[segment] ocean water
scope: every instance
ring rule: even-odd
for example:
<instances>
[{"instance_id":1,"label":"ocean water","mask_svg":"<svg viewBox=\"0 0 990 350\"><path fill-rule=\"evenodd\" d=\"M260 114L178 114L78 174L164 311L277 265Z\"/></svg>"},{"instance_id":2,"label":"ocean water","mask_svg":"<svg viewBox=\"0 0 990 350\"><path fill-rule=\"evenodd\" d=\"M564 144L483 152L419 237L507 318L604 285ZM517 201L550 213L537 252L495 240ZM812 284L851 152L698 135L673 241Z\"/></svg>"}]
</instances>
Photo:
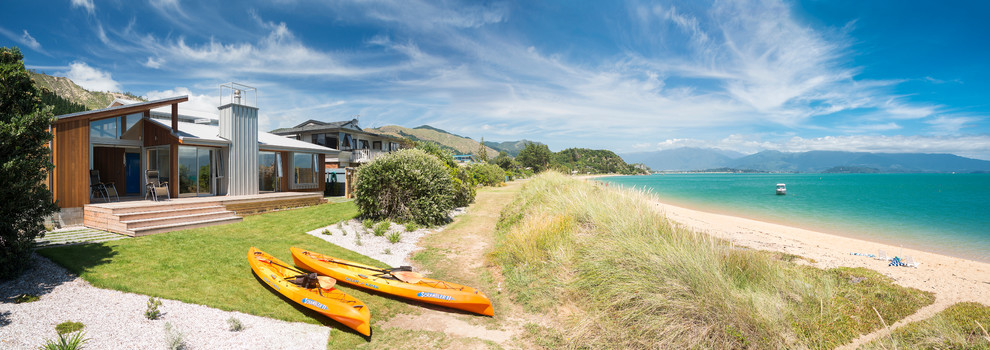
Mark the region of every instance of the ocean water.
<instances>
[{"instance_id":1,"label":"ocean water","mask_svg":"<svg viewBox=\"0 0 990 350\"><path fill-rule=\"evenodd\" d=\"M607 177L598 181L655 193L665 202L698 210L732 215L911 248L982 261L990 263L990 174L666 174L664 175ZM786 183L787 195L775 195L776 183ZM860 251L875 254L875 251Z\"/></svg>"}]
</instances>

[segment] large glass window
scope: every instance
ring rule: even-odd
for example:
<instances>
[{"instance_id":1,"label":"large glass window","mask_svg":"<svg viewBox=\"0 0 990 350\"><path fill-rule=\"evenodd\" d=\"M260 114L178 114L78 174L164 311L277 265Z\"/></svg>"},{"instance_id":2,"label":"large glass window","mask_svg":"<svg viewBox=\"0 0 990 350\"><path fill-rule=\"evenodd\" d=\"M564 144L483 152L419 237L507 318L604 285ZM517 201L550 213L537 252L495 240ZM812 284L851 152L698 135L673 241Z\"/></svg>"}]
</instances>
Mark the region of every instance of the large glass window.
<instances>
[{"instance_id":1,"label":"large glass window","mask_svg":"<svg viewBox=\"0 0 990 350\"><path fill-rule=\"evenodd\" d=\"M90 138L102 138L115 139L119 137L118 128L119 116L114 118L110 118L92 121L90 123Z\"/></svg>"},{"instance_id":2,"label":"large glass window","mask_svg":"<svg viewBox=\"0 0 990 350\"><path fill-rule=\"evenodd\" d=\"M131 114L133 115L122 116L97 120L90 122L90 137L93 138L116 139L120 139L127 131L132 129L142 118L142 114Z\"/></svg>"},{"instance_id":3,"label":"large glass window","mask_svg":"<svg viewBox=\"0 0 990 350\"><path fill-rule=\"evenodd\" d=\"M317 155L308 153L293 153L294 184L316 184L316 172L317 168L316 165Z\"/></svg>"},{"instance_id":4,"label":"large glass window","mask_svg":"<svg viewBox=\"0 0 990 350\"><path fill-rule=\"evenodd\" d=\"M153 148L147 150L148 170L157 170L159 173L159 180L164 182L168 181L170 174L170 159L169 155L170 151L166 146L161 148Z\"/></svg>"},{"instance_id":5,"label":"large glass window","mask_svg":"<svg viewBox=\"0 0 990 350\"><path fill-rule=\"evenodd\" d=\"M279 180L281 177L282 170L280 164L280 154L276 152L259 152L259 191L279 191L280 187Z\"/></svg>"},{"instance_id":6,"label":"large glass window","mask_svg":"<svg viewBox=\"0 0 990 350\"><path fill-rule=\"evenodd\" d=\"M179 194L192 196L201 195L209 195L214 193L212 183L212 176L211 168L216 151L209 148L185 146L179 146L178 158L179 166Z\"/></svg>"}]
</instances>

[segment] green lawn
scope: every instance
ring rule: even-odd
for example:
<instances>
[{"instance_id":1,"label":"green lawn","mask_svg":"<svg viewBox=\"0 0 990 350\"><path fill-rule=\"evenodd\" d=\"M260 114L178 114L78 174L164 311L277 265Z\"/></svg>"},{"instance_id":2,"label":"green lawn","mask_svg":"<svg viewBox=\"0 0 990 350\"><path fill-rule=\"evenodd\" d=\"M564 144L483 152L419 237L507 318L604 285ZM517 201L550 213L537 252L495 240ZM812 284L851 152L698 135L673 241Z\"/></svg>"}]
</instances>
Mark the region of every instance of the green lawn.
<instances>
[{"instance_id":1,"label":"green lawn","mask_svg":"<svg viewBox=\"0 0 990 350\"><path fill-rule=\"evenodd\" d=\"M290 301L267 287L254 276L247 259L248 248L254 246L288 263L292 263L289 247L296 246L354 261L381 266L387 265L306 234L310 230L355 217L358 212L353 202L331 204L245 217L241 223L187 230L103 243L40 249L38 253L65 267L97 287L136 293L290 321L341 326L328 318ZM401 302L342 286L342 290L365 302L370 309L373 323L388 319L397 312L408 312L410 307Z\"/></svg>"}]
</instances>

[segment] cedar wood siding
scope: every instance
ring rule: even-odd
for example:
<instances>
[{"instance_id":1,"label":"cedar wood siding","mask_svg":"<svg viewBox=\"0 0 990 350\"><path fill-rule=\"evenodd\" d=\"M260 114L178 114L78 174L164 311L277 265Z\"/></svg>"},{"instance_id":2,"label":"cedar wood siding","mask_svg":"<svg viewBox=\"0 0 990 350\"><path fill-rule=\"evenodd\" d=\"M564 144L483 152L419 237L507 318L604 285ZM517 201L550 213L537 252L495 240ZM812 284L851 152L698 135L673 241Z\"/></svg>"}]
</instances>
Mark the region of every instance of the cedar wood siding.
<instances>
[{"instance_id":1,"label":"cedar wood siding","mask_svg":"<svg viewBox=\"0 0 990 350\"><path fill-rule=\"evenodd\" d=\"M64 208L81 207L89 202L89 119L56 122L53 127L55 135L53 146L54 174L53 191L59 207Z\"/></svg>"}]
</instances>

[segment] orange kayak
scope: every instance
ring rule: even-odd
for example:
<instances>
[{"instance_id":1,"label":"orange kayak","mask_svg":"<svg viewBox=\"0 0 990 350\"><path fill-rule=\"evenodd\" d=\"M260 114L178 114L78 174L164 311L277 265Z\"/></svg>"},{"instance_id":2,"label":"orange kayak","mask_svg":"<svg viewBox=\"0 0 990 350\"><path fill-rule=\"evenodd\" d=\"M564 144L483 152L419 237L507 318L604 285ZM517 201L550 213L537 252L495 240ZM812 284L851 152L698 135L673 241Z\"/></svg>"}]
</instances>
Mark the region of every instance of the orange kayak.
<instances>
[{"instance_id":1,"label":"orange kayak","mask_svg":"<svg viewBox=\"0 0 990 350\"><path fill-rule=\"evenodd\" d=\"M387 294L490 316L495 314L490 300L481 292L471 287L429 278L418 278L404 282L398 279L387 269L378 268L293 247L291 251L295 265L305 270L329 276L347 284Z\"/></svg>"},{"instance_id":2,"label":"orange kayak","mask_svg":"<svg viewBox=\"0 0 990 350\"><path fill-rule=\"evenodd\" d=\"M251 246L248 253L249 262L254 273L263 280L270 287L291 300L343 324L367 336L370 336L370 313L366 305L359 300L335 288L325 289L318 285L308 289L294 284L288 280L303 273L295 269L266 253Z\"/></svg>"}]
</instances>

